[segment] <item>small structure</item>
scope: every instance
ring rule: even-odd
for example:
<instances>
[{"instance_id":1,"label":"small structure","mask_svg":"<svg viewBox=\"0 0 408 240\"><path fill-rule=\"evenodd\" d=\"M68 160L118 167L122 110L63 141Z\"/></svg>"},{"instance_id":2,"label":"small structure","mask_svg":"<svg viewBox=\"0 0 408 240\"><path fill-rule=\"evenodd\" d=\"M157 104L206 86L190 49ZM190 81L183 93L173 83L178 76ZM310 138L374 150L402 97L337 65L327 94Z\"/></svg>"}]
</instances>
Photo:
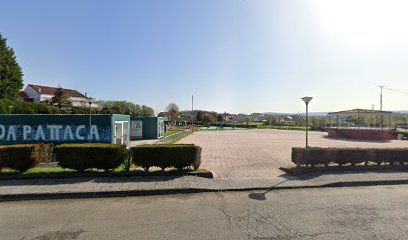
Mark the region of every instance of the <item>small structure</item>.
<instances>
[{"instance_id":1,"label":"small structure","mask_svg":"<svg viewBox=\"0 0 408 240\"><path fill-rule=\"evenodd\" d=\"M40 103L46 103L50 101L54 97L56 92L59 89L54 87L36 85L32 84L28 84L24 90L19 90L19 96L21 101ZM88 99L85 95L81 93L76 90L63 88L63 93L67 96L69 101L71 102L72 106L87 106ZM94 108L99 107L95 102L92 107Z\"/></svg>"},{"instance_id":2,"label":"small structure","mask_svg":"<svg viewBox=\"0 0 408 240\"><path fill-rule=\"evenodd\" d=\"M131 123L130 140L155 139L163 138L165 129L163 117L151 117L133 116L135 117L131 117Z\"/></svg>"},{"instance_id":3,"label":"small structure","mask_svg":"<svg viewBox=\"0 0 408 240\"><path fill-rule=\"evenodd\" d=\"M0 114L0 145L39 143L51 143L55 144L68 143L110 143L123 144L129 146L129 141L130 131L129 127L130 123L130 116L126 115L72 115L64 115L60 114L56 115L44 114L45 115L35 114Z\"/></svg>"},{"instance_id":4,"label":"small structure","mask_svg":"<svg viewBox=\"0 0 408 240\"><path fill-rule=\"evenodd\" d=\"M387 140L396 139L396 133L391 127L391 118L392 112L388 111L383 111L363 109L351 109L353 110L348 110L328 113L329 117L328 137L346 138L357 139L382 140ZM388 123L386 129L384 123L386 119ZM366 120L367 116L369 118L368 122L362 120ZM353 122L347 121L353 118Z\"/></svg>"}]
</instances>

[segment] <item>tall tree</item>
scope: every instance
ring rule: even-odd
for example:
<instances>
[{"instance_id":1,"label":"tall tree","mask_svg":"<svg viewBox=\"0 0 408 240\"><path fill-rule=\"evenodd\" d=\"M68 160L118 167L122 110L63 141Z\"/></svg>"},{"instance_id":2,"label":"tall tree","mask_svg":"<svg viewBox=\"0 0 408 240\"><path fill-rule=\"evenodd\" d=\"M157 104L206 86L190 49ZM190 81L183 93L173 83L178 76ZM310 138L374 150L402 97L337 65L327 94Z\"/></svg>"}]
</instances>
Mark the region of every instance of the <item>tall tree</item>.
<instances>
[{"instance_id":1,"label":"tall tree","mask_svg":"<svg viewBox=\"0 0 408 240\"><path fill-rule=\"evenodd\" d=\"M167 106L165 110L169 113L169 117L170 119L169 118L170 121L174 121L178 119L179 112L179 108L178 105L173 102L171 103Z\"/></svg>"},{"instance_id":2,"label":"tall tree","mask_svg":"<svg viewBox=\"0 0 408 240\"><path fill-rule=\"evenodd\" d=\"M142 105L142 116L154 116L154 109L145 105Z\"/></svg>"},{"instance_id":3,"label":"tall tree","mask_svg":"<svg viewBox=\"0 0 408 240\"><path fill-rule=\"evenodd\" d=\"M55 93L53 97L52 97L50 101L50 105L56 106L60 109L64 107L70 107L71 105L71 103L68 98L69 98L65 93L62 87L58 87L58 88Z\"/></svg>"},{"instance_id":4,"label":"tall tree","mask_svg":"<svg viewBox=\"0 0 408 240\"><path fill-rule=\"evenodd\" d=\"M6 39L0 33L0 99L5 99L18 100L18 92L23 86L23 78L22 80L23 75L22 70L16 60L15 54L13 49L7 46Z\"/></svg>"}]
</instances>

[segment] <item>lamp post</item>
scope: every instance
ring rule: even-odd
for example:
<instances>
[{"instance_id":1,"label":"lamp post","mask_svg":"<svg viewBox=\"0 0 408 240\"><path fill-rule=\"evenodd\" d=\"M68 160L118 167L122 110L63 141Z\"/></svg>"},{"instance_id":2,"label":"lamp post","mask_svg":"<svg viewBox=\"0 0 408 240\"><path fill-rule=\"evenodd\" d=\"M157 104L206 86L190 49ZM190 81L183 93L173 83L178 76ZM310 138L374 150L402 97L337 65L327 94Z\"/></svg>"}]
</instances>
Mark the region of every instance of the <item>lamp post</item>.
<instances>
[{"instance_id":1,"label":"lamp post","mask_svg":"<svg viewBox=\"0 0 408 240\"><path fill-rule=\"evenodd\" d=\"M86 97L87 101L89 105L89 125L88 140L90 144L91 140L91 123L92 125L91 118L91 114L92 116L91 110L91 106L94 101L94 99L90 97Z\"/></svg>"},{"instance_id":2,"label":"lamp post","mask_svg":"<svg viewBox=\"0 0 408 240\"><path fill-rule=\"evenodd\" d=\"M11 114L12 112L12 108L13 110L14 106L10 105L8 107L8 114Z\"/></svg>"},{"instance_id":3,"label":"lamp post","mask_svg":"<svg viewBox=\"0 0 408 240\"><path fill-rule=\"evenodd\" d=\"M306 96L301 99L305 102L306 106L306 148L310 147L308 145L308 106L309 102L314 98Z\"/></svg>"}]
</instances>

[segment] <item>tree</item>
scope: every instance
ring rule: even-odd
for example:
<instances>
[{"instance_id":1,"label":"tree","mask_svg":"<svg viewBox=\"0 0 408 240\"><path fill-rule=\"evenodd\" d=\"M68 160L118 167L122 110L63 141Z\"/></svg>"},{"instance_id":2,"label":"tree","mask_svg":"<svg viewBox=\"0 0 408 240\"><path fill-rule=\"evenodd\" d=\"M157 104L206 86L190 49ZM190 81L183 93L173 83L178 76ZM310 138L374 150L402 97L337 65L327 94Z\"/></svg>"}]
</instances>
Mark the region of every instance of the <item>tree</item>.
<instances>
[{"instance_id":1,"label":"tree","mask_svg":"<svg viewBox=\"0 0 408 240\"><path fill-rule=\"evenodd\" d=\"M13 48L7 47L6 38L3 38L0 33L0 99L5 99L18 100L18 92L23 86L23 78L22 80L23 75L22 70L16 60L15 54Z\"/></svg>"},{"instance_id":2,"label":"tree","mask_svg":"<svg viewBox=\"0 0 408 240\"><path fill-rule=\"evenodd\" d=\"M170 121L174 121L178 119L179 112L179 108L178 105L173 102L171 103L167 106L165 110L169 113L169 119Z\"/></svg>"},{"instance_id":3,"label":"tree","mask_svg":"<svg viewBox=\"0 0 408 240\"><path fill-rule=\"evenodd\" d=\"M202 111L198 111L196 117L197 122L201 123L203 118L203 112Z\"/></svg>"},{"instance_id":4,"label":"tree","mask_svg":"<svg viewBox=\"0 0 408 240\"><path fill-rule=\"evenodd\" d=\"M71 105L71 103L68 98L69 98L65 93L62 87L58 87L58 88L55 93L53 97L51 98L50 105L55 106L55 105L60 109L64 107L70 107Z\"/></svg>"},{"instance_id":5,"label":"tree","mask_svg":"<svg viewBox=\"0 0 408 240\"><path fill-rule=\"evenodd\" d=\"M142 116L154 116L154 109L145 105L142 105L141 110L142 108Z\"/></svg>"},{"instance_id":6,"label":"tree","mask_svg":"<svg viewBox=\"0 0 408 240\"><path fill-rule=\"evenodd\" d=\"M269 125L274 125L272 124L277 123L278 120L276 116L271 115L267 115L265 116L266 124Z\"/></svg>"},{"instance_id":7,"label":"tree","mask_svg":"<svg viewBox=\"0 0 408 240\"><path fill-rule=\"evenodd\" d=\"M224 117L223 114L218 114L217 117L217 121L219 122L223 122L224 121Z\"/></svg>"},{"instance_id":8,"label":"tree","mask_svg":"<svg viewBox=\"0 0 408 240\"><path fill-rule=\"evenodd\" d=\"M251 118L247 116L246 118L245 116L245 121L247 126L248 126L251 120Z\"/></svg>"}]
</instances>

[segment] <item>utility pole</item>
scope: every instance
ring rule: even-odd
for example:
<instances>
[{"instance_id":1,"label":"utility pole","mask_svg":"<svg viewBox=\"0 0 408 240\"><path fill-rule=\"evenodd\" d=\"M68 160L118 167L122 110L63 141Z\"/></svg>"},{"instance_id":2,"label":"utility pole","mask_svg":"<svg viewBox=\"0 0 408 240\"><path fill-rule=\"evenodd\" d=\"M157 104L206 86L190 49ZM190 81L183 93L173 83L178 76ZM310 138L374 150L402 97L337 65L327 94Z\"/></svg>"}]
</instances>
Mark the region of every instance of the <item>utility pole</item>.
<instances>
[{"instance_id":1,"label":"utility pole","mask_svg":"<svg viewBox=\"0 0 408 240\"><path fill-rule=\"evenodd\" d=\"M380 111L384 110L383 109L383 91L384 85L380 85L382 86L379 86L381 90L380 95ZM380 126L382 130L383 128L383 116L381 112L381 121L380 125L381 124Z\"/></svg>"},{"instance_id":2,"label":"utility pole","mask_svg":"<svg viewBox=\"0 0 408 240\"><path fill-rule=\"evenodd\" d=\"M193 106L194 102L194 97L192 94L192 114L191 112L192 116L192 120L191 118L192 122L192 132L194 132L194 106L193 108L194 104Z\"/></svg>"}]
</instances>

